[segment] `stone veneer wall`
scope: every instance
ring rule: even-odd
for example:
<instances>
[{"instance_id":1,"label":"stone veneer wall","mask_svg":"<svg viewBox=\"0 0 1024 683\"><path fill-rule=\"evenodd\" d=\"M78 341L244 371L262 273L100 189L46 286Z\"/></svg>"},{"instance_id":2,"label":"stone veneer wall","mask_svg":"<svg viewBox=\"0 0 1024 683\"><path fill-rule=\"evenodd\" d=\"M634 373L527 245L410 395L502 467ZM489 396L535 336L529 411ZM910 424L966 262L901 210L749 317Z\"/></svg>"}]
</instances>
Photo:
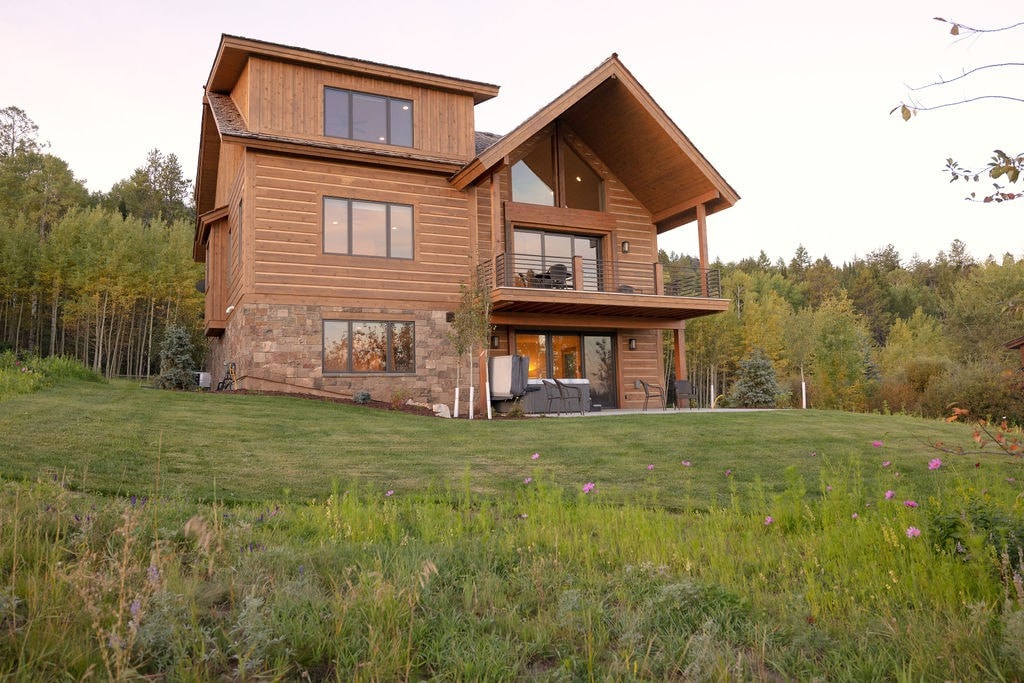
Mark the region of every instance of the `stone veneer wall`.
<instances>
[{"instance_id":1,"label":"stone veneer wall","mask_svg":"<svg viewBox=\"0 0 1024 683\"><path fill-rule=\"evenodd\" d=\"M207 367L213 376L213 386L224 376L224 362L235 361L241 389L287 392L349 397L362 390L368 391L374 400L391 400L397 393L423 403L449 403L453 398L457 360L446 334L450 328L445 311L420 311L405 309L360 308L287 304L243 304L236 308L229 319L223 337L210 339ZM322 322L326 320L367 320L382 319L415 322L416 374L387 375L381 374L359 374L328 376L322 375ZM462 382L468 386L468 367L462 368Z\"/></svg>"}]
</instances>

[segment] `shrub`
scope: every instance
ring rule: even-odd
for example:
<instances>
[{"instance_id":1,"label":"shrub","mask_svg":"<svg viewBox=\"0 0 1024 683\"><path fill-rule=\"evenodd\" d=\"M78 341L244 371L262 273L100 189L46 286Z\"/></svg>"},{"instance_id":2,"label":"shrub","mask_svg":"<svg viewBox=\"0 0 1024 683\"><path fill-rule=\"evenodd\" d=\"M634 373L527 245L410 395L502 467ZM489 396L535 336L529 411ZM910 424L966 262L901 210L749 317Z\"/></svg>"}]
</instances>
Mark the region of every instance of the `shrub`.
<instances>
[{"instance_id":1,"label":"shrub","mask_svg":"<svg viewBox=\"0 0 1024 683\"><path fill-rule=\"evenodd\" d=\"M936 416L948 415L950 408L954 406L969 410L972 417L982 419L1005 419L1018 425L1024 425L1024 379L1019 372L989 361L983 360L954 367L947 373L930 383L922 399L922 407L925 415Z\"/></svg>"},{"instance_id":2,"label":"shrub","mask_svg":"<svg viewBox=\"0 0 1024 683\"><path fill-rule=\"evenodd\" d=\"M193 346L191 338L188 332L184 327L171 325L166 328L160 348L161 372L155 383L158 388L170 389L193 390L198 386L194 372Z\"/></svg>"},{"instance_id":3,"label":"shrub","mask_svg":"<svg viewBox=\"0 0 1024 683\"><path fill-rule=\"evenodd\" d=\"M729 398L730 405L751 408L768 408L775 407L782 397L782 392L778 383L772 363L762 349L755 349L739 362L739 378L735 384Z\"/></svg>"},{"instance_id":4,"label":"shrub","mask_svg":"<svg viewBox=\"0 0 1024 683\"><path fill-rule=\"evenodd\" d=\"M371 396L369 391L365 390L362 390L353 395L353 401L357 404L364 405L368 404L371 400Z\"/></svg>"}]
</instances>

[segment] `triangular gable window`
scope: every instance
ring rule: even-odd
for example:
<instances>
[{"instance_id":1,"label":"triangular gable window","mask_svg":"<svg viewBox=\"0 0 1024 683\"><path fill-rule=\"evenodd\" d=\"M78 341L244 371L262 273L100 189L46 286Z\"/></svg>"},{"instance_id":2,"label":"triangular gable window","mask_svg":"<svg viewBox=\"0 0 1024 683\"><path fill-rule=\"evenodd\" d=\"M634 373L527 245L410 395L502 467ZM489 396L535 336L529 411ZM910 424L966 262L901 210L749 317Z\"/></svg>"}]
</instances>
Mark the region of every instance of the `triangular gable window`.
<instances>
[{"instance_id":1,"label":"triangular gable window","mask_svg":"<svg viewBox=\"0 0 1024 683\"><path fill-rule=\"evenodd\" d=\"M532 204L599 211L603 209L603 180L561 136L548 136L538 141L523 158L512 165L512 185L513 201Z\"/></svg>"}]
</instances>

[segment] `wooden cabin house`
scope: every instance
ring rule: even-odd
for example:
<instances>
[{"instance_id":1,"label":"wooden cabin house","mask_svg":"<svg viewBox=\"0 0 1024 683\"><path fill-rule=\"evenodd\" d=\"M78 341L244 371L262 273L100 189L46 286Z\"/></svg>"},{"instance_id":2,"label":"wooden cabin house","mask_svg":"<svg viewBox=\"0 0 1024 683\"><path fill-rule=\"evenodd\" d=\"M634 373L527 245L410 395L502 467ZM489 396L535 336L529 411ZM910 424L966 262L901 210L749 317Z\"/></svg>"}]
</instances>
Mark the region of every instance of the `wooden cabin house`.
<instances>
[{"instance_id":1,"label":"wooden cabin house","mask_svg":"<svg viewBox=\"0 0 1024 683\"><path fill-rule=\"evenodd\" d=\"M474 106L499 94L495 85L224 35L205 87L196 193L195 260L205 263L205 330L210 342L209 371L220 377L226 362L235 362L239 386L246 389L349 396L363 390L384 401L400 395L431 403L451 401L459 361L447 336L463 285L479 277L490 293L493 329L489 353L528 355L530 379L551 377L589 380L591 400L605 407L638 407L644 402L636 380L663 383L662 331L671 329L677 343L676 374L685 379L685 320L726 310L717 272L708 268L707 217L736 203L737 194L614 55L503 137L474 131ZM658 262L657 235L675 229L691 231L700 262L690 270L667 272Z\"/></svg>"}]
</instances>

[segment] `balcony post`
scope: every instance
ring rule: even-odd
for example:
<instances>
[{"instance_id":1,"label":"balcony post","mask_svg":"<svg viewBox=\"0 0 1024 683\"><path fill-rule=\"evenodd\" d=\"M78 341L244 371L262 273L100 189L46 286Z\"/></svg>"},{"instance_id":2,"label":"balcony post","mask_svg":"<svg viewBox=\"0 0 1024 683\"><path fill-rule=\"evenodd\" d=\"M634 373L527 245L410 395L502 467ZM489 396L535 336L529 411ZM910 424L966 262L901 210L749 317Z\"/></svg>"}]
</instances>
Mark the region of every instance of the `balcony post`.
<instances>
[{"instance_id":1,"label":"balcony post","mask_svg":"<svg viewBox=\"0 0 1024 683\"><path fill-rule=\"evenodd\" d=\"M653 264L654 284L654 293L660 296L664 295L664 287L663 266L660 261Z\"/></svg>"},{"instance_id":2,"label":"balcony post","mask_svg":"<svg viewBox=\"0 0 1024 683\"><path fill-rule=\"evenodd\" d=\"M673 330L675 373L675 380L680 380L687 379L688 372L686 366L685 343L685 321L682 321L677 328ZM686 406L681 406L678 404L679 400L677 397L677 407L682 407L689 408L689 399L684 399Z\"/></svg>"},{"instance_id":3,"label":"balcony post","mask_svg":"<svg viewBox=\"0 0 1024 683\"><path fill-rule=\"evenodd\" d=\"M704 298L709 297L709 290L707 276L709 266L708 259L707 243L706 222L706 208L705 204L701 203L696 206L699 249L699 256L700 262L699 267L700 273L701 291Z\"/></svg>"},{"instance_id":4,"label":"balcony post","mask_svg":"<svg viewBox=\"0 0 1024 683\"><path fill-rule=\"evenodd\" d=\"M583 277L583 256L574 256L572 263L572 273L573 289L581 292L584 288Z\"/></svg>"}]
</instances>

